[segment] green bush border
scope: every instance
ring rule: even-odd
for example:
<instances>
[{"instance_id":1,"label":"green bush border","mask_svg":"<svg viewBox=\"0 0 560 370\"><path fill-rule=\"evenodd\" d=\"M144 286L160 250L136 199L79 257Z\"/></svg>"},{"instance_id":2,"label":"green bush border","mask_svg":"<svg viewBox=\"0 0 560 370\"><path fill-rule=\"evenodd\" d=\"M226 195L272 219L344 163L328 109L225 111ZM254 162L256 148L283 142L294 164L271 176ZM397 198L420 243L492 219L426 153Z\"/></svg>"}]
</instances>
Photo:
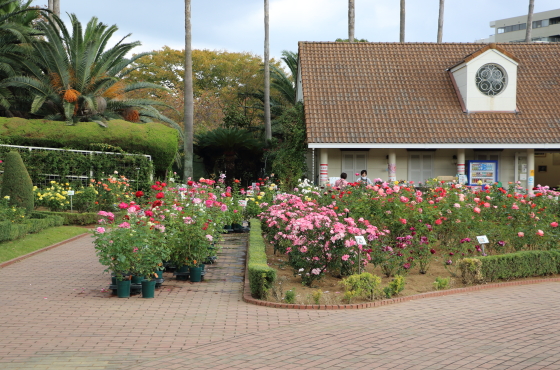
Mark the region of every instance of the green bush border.
<instances>
[{"instance_id":1,"label":"green bush border","mask_svg":"<svg viewBox=\"0 0 560 370\"><path fill-rule=\"evenodd\" d=\"M535 251L522 251L508 254L480 257L476 259L481 260L480 271L485 282L493 282L499 280L507 280L550 275L559 273L560 269L560 250L541 251L537 250ZM475 274L476 271L462 271L463 276ZM468 269L469 264L461 264L462 270Z\"/></svg>"},{"instance_id":2,"label":"green bush border","mask_svg":"<svg viewBox=\"0 0 560 370\"><path fill-rule=\"evenodd\" d=\"M248 274L251 293L251 296L255 298L261 299L265 298L268 290L272 285L276 278L276 270L268 266L264 240L262 236L261 224L258 219L251 219L251 229L249 237L248 256Z\"/></svg>"},{"instance_id":3,"label":"green bush border","mask_svg":"<svg viewBox=\"0 0 560 370\"><path fill-rule=\"evenodd\" d=\"M49 216L42 218L31 218L26 220L21 223L14 223L10 221L0 222L0 242L15 240L24 236L30 233L35 233L48 228L63 225L63 218L59 216Z\"/></svg>"},{"instance_id":4,"label":"green bush border","mask_svg":"<svg viewBox=\"0 0 560 370\"><path fill-rule=\"evenodd\" d=\"M32 218L43 218L51 216L57 216L63 218L63 225L79 225L81 226L97 224L100 217L96 212L83 213L55 212L48 211L36 211L32 212Z\"/></svg>"}]
</instances>

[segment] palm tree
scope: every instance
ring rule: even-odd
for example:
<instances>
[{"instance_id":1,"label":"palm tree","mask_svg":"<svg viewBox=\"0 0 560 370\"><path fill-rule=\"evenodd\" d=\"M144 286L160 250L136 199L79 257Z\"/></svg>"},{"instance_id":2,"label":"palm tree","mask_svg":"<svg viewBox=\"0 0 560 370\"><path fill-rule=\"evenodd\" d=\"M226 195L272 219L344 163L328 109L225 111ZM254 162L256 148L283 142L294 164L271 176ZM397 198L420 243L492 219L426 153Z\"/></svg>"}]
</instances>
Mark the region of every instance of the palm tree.
<instances>
[{"instance_id":1,"label":"palm tree","mask_svg":"<svg viewBox=\"0 0 560 370\"><path fill-rule=\"evenodd\" d=\"M30 111L34 115L51 120L64 120L71 124L83 121L94 121L105 127L107 119L122 118L134 122L149 122L154 118L177 128L177 124L159 113L155 106L166 104L146 99L127 99L126 93L145 88L155 88L164 89L160 85L142 82L127 84L122 80L130 71L129 65L147 53L136 55L129 59L125 57L139 42L124 43L124 38L111 48L105 49L111 37L118 29L115 25L109 27L93 17L84 29L74 14L70 14L72 34L60 19L54 15L47 17L36 25L37 29L44 34L44 39L35 41L29 58L21 61L26 75L11 77L5 81L7 85L26 89L32 96Z\"/></svg>"},{"instance_id":2,"label":"palm tree","mask_svg":"<svg viewBox=\"0 0 560 370\"><path fill-rule=\"evenodd\" d=\"M355 0L349 0L348 18L348 22L349 42L354 42L354 36L355 16Z\"/></svg>"},{"instance_id":3,"label":"palm tree","mask_svg":"<svg viewBox=\"0 0 560 370\"><path fill-rule=\"evenodd\" d=\"M531 42L532 25L532 21L534 8L534 0L529 0L528 12L526 28L526 33L525 42Z\"/></svg>"},{"instance_id":4,"label":"palm tree","mask_svg":"<svg viewBox=\"0 0 560 370\"><path fill-rule=\"evenodd\" d=\"M405 42L405 0L400 0L400 42L403 43Z\"/></svg>"},{"instance_id":5,"label":"palm tree","mask_svg":"<svg viewBox=\"0 0 560 370\"><path fill-rule=\"evenodd\" d=\"M60 0L48 0L48 9L54 14L59 17L60 17Z\"/></svg>"},{"instance_id":6,"label":"palm tree","mask_svg":"<svg viewBox=\"0 0 560 370\"><path fill-rule=\"evenodd\" d=\"M271 72L272 81L271 83L271 87L280 93L281 96L291 105L295 104L296 100L296 90L295 85L298 74L298 54L294 52L284 50L282 53L283 57L281 58L287 66L290 72L288 76L284 70L273 65Z\"/></svg>"},{"instance_id":7,"label":"palm tree","mask_svg":"<svg viewBox=\"0 0 560 370\"><path fill-rule=\"evenodd\" d=\"M264 110L265 132L265 139L269 141L272 137L271 121L270 104L270 70L269 43L269 0L264 0L264 15L265 31L264 54Z\"/></svg>"},{"instance_id":8,"label":"palm tree","mask_svg":"<svg viewBox=\"0 0 560 370\"><path fill-rule=\"evenodd\" d=\"M40 15L40 10L30 7L32 0L25 2L18 0L9 0L0 2L0 107L5 109L9 108L11 104L9 100L13 97L13 89L9 89L5 84L5 78L17 75L21 72L22 61L27 58L29 50L28 43L33 41L32 36L40 34L33 27L33 21L37 19Z\"/></svg>"},{"instance_id":9,"label":"palm tree","mask_svg":"<svg viewBox=\"0 0 560 370\"><path fill-rule=\"evenodd\" d=\"M192 39L191 14L191 0L185 0L185 43L184 84L184 136L183 140L184 152L183 179L185 181L194 175L193 162L193 141L194 119L193 77L192 72L192 47L191 43Z\"/></svg>"},{"instance_id":10,"label":"palm tree","mask_svg":"<svg viewBox=\"0 0 560 370\"><path fill-rule=\"evenodd\" d=\"M443 26L444 20L444 4L445 0L440 0L439 10L438 27L437 39L437 43L442 43Z\"/></svg>"}]
</instances>

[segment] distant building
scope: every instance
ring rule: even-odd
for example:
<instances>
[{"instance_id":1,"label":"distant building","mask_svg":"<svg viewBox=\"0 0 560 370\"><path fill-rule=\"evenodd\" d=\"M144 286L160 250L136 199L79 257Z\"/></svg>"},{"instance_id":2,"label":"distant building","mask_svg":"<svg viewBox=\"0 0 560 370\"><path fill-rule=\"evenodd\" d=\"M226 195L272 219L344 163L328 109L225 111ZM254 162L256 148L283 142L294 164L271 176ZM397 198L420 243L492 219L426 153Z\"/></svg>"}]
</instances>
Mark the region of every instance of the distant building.
<instances>
[{"instance_id":1,"label":"distant building","mask_svg":"<svg viewBox=\"0 0 560 370\"><path fill-rule=\"evenodd\" d=\"M490 27L494 28L495 32L489 38L478 40L475 42L493 43L516 42L524 42L526 33L527 21L527 14L519 16L490 22ZM532 41L543 42L560 42L560 9L552 10L533 14Z\"/></svg>"}]
</instances>

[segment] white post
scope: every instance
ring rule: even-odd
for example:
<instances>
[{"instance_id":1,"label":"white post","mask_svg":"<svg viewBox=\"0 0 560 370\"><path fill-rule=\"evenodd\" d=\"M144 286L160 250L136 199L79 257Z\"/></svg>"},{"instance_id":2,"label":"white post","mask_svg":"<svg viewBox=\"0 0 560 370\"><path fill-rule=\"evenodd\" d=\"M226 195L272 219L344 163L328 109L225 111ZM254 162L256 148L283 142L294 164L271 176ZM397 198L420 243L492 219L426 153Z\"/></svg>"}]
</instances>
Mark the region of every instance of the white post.
<instances>
[{"instance_id":1,"label":"white post","mask_svg":"<svg viewBox=\"0 0 560 370\"><path fill-rule=\"evenodd\" d=\"M458 149L457 152L457 173L459 180L460 184L461 183L461 179L465 179L466 172L465 169L465 150L463 149ZM466 180L465 183L469 180Z\"/></svg>"},{"instance_id":2,"label":"white post","mask_svg":"<svg viewBox=\"0 0 560 370\"><path fill-rule=\"evenodd\" d=\"M313 148L311 149L312 153L312 165L311 163L312 173L311 172L312 177L311 180L312 184L316 184L315 181L315 148Z\"/></svg>"},{"instance_id":3,"label":"white post","mask_svg":"<svg viewBox=\"0 0 560 370\"><path fill-rule=\"evenodd\" d=\"M527 188L529 196L534 194L533 188L535 185L535 177L534 179L535 170L534 149L527 149L527 157L528 175Z\"/></svg>"},{"instance_id":4,"label":"white post","mask_svg":"<svg viewBox=\"0 0 560 370\"><path fill-rule=\"evenodd\" d=\"M392 148L389 152L388 159L388 182L392 182L396 181L396 151Z\"/></svg>"},{"instance_id":5,"label":"white post","mask_svg":"<svg viewBox=\"0 0 560 370\"><path fill-rule=\"evenodd\" d=\"M320 151L320 186L325 186L328 181L328 153L326 148L322 148Z\"/></svg>"}]
</instances>

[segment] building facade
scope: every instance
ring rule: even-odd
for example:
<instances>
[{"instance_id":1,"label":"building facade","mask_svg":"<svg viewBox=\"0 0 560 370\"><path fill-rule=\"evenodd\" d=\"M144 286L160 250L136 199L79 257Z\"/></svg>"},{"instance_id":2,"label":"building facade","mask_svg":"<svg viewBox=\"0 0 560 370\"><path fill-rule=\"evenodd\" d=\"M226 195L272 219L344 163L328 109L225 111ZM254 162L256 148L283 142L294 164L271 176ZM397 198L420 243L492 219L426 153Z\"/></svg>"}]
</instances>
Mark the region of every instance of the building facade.
<instances>
[{"instance_id":1,"label":"building facade","mask_svg":"<svg viewBox=\"0 0 560 370\"><path fill-rule=\"evenodd\" d=\"M490 22L490 27L494 29L494 34L488 38L476 41L478 42L493 43L518 42L525 42L527 22L527 14L519 16ZM543 42L560 42L560 9L546 11L533 14L533 25L531 35L532 41Z\"/></svg>"},{"instance_id":2,"label":"building facade","mask_svg":"<svg viewBox=\"0 0 560 370\"><path fill-rule=\"evenodd\" d=\"M326 43L300 42L299 47L299 62L297 90L298 101L303 101L307 130L309 177L318 183L325 183L346 171L351 182L361 170L366 169L370 179L414 181L417 185L433 178L446 179L460 177L463 181L502 182L518 181L529 191L538 184L557 187L560 182L560 43L504 44L356 43ZM478 162L483 163L478 167L472 165Z\"/></svg>"}]
</instances>

